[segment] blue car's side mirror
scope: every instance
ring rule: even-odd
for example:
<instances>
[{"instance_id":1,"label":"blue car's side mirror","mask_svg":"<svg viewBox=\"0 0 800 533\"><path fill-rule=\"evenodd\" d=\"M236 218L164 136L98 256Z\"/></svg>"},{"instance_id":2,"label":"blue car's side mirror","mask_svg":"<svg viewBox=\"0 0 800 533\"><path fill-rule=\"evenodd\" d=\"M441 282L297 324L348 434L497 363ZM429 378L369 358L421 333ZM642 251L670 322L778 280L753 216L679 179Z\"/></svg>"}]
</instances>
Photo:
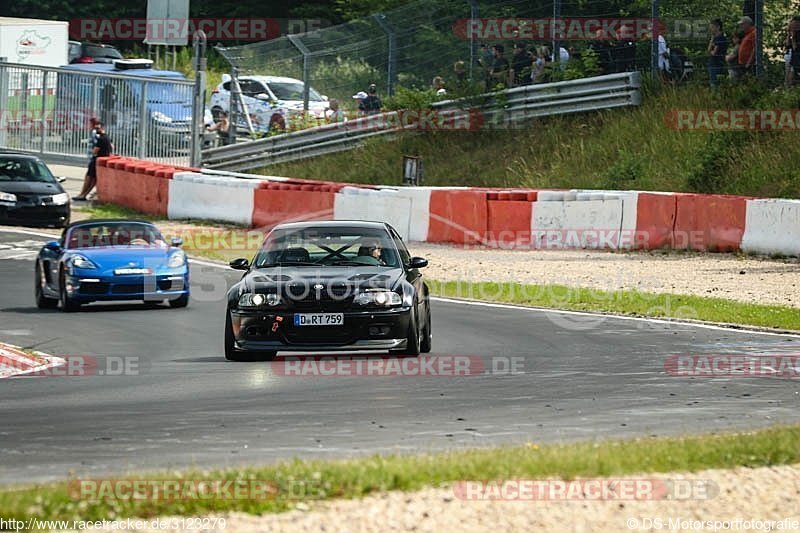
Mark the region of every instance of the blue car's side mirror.
<instances>
[{"instance_id":1,"label":"blue car's side mirror","mask_svg":"<svg viewBox=\"0 0 800 533\"><path fill-rule=\"evenodd\" d=\"M61 250L61 246L59 242L60 241L48 241L44 246L45 248L54 252L60 252Z\"/></svg>"},{"instance_id":2,"label":"blue car's side mirror","mask_svg":"<svg viewBox=\"0 0 800 533\"><path fill-rule=\"evenodd\" d=\"M170 242L172 246L178 247L182 245L184 240L180 237L172 237Z\"/></svg>"}]
</instances>

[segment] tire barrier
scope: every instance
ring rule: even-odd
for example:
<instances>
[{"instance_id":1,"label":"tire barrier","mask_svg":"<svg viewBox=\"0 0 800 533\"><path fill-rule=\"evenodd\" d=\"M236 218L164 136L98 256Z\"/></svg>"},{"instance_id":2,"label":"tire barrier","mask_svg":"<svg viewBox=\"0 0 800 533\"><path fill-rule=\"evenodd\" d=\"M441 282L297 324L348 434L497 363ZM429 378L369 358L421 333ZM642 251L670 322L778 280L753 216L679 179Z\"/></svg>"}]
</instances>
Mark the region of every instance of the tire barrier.
<instances>
[{"instance_id":1,"label":"tire barrier","mask_svg":"<svg viewBox=\"0 0 800 533\"><path fill-rule=\"evenodd\" d=\"M716 252L741 251L765 254L800 255L800 200L747 198L736 196L631 191L496 189L457 187L405 187L373 186L194 169L119 157L98 159L98 200L121 205L149 214L176 219L187 218L217 220L266 229L285 221L318 220L377 220L389 222L403 238L412 241L511 248L560 249L684 249Z\"/></svg>"}]
</instances>

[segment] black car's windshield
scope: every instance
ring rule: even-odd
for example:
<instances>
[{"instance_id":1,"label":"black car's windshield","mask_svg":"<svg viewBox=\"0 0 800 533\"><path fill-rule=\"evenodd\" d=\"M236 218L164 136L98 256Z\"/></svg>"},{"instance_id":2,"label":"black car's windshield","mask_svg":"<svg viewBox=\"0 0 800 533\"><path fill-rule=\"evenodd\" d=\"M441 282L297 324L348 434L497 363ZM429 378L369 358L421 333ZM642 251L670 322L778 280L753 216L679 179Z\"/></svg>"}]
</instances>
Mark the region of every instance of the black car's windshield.
<instances>
[{"instance_id":1,"label":"black car's windshield","mask_svg":"<svg viewBox=\"0 0 800 533\"><path fill-rule=\"evenodd\" d=\"M270 82L269 86L275 97L281 100L303 100L303 94L304 86L302 83L294 82ZM311 87L309 90L309 101L323 101L322 96Z\"/></svg>"},{"instance_id":2,"label":"black car's windshield","mask_svg":"<svg viewBox=\"0 0 800 533\"><path fill-rule=\"evenodd\" d=\"M135 246L164 247L168 246L159 231L153 226L148 224L121 222L103 222L90 224L82 224L71 229L67 236L67 249L113 246Z\"/></svg>"},{"instance_id":3,"label":"black car's windshield","mask_svg":"<svg viewBox=\"0 0 800 533\"><path fill-rule=\"evenodd\" d=\"M382 229L351 227L310 227L295 229L277 229L268 236L254 262L256 268L276 266L371 266L396 267L400 266L399 256L388 234Z\"/></svg>"},{"instance_id":4,"label":"black car's windshield","mask_svg":"<svg viewBox=\"0 0 800 533\"><path fill-rule=\"evenodd\" d=\"M54 183L57 182L44 163L35 159L7 157L0 157L0 182L33 182Z\"/></svg>"}]
</instances>

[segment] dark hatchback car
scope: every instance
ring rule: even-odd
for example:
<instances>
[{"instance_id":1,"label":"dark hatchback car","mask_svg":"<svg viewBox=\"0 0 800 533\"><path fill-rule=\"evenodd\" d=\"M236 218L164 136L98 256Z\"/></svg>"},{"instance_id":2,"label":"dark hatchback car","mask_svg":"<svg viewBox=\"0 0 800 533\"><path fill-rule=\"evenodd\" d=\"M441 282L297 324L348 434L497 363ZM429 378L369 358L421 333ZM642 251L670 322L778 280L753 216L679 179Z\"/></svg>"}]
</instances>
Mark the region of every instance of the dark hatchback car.
<instances>
[{"instance_id":1,"label":"dark hatchback car","mask_svg":"<svg viewBox=\"0 0 800 533\"><path fill-rule=\"evenodd\" d=\"M115 60L124 58L118 49L111 45L87 42L69 41L68 58L70 64L79 63L111 63Z\"/></svg>"},{"instance_id":2,"label":"dark hatchback car","mask_svg":"<svg viewBox=\"0 0 800 533\"><path fill-rule=\"evenodd\" d=\"M398 233L390 225L379 222L349 221L324 221L280 224L268 234L262 247L251 263L245 258L231 261L231 267L248 271L228 292L224 339L225 357L230 360L271 360L279 351L384 350L403 355L418 355L431 350L431 315L428 288L418 270L428 265L425 259L411 256Z\"/></svg>"},{"instance_id":3,"label":"dark hatchback car","mask_svg":"<svg viewBox=\"0 0 800 533\"><path fill-rule=\"evenodd\" d=\"M35 156L5 153L0 153L0 223L27 225L64 227L68 225L70 220L70 198L61 185L65 179L54 177L44 162Z\"/></svg>"}]
</instances>

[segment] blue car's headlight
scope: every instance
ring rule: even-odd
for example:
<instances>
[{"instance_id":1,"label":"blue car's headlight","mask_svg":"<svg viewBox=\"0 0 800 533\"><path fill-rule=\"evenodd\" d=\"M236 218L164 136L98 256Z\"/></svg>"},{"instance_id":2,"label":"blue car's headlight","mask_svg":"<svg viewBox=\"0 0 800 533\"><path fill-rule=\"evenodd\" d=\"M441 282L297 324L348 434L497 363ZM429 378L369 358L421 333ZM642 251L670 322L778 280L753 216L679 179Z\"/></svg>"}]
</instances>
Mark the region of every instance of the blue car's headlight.
<instances>
[{"instance_id":1,"label":"blue car's headlight","mask_svg":"<svg viewBox=\"0 0 800 533\"><path fill-rule=\"evenodd\" d=\"M176 268L184 266L186 263L186 254L181 251L177 251L171 255L168 261L167 266L170 268Z\"/></svg>"},{"instance_id":2,"label":"blue car's headlight","mask_svg":"<svg viewBox=\"0 0 800 533\"><path fill-rule=\"evenodd\" d=\"M402 305L402 298L400 294L389 290L379 289L368 289L365 291L357 294L354 299L354 303L358 305L374 305L388 307Z\"/></svg>"},{"instance_id":3,"label":"blue car's headlight","mask_svg":"<svg viewBox=\"0 0 800 533\"><path fill-rule=\"evenodd\" d=\"M95 264L85 257L81 255L76 255L72 257L71 263L73 267L84 269L96 269L97 267Z\"/></svg>"}]
</instances>

